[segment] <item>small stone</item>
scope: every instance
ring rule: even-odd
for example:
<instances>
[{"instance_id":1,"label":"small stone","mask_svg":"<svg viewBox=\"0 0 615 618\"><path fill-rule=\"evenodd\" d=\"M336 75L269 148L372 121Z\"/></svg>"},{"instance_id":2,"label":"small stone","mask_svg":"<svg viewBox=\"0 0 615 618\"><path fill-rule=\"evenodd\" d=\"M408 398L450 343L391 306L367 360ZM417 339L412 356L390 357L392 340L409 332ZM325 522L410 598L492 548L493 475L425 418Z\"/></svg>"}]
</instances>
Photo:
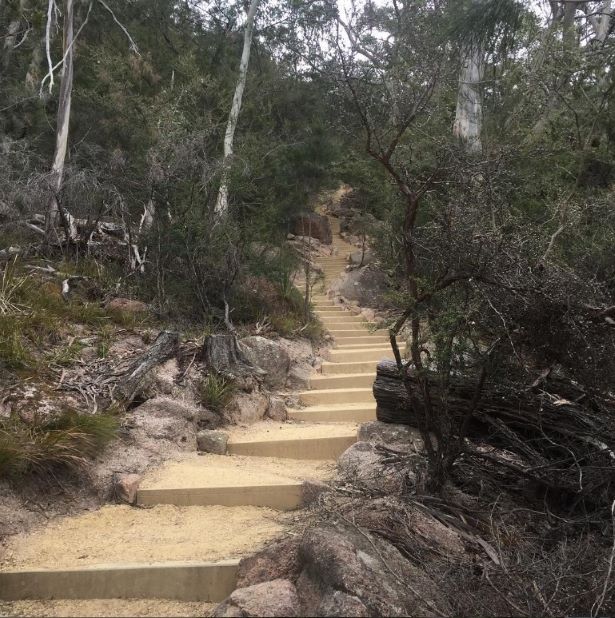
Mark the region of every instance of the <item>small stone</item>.
<instances>
[{"instance_id":1,"label":"small stone","mask_svg":"<svg viewBox=\"0 0 615 618\"><path fill-rule=\"evenodd\" d=\"M257 616L280 617L294 617L300 615L300 605L296 589L293 583L283 578L274 580L235 590L229 597L214 609L213 616L218 617L240 616L253 617Z\"/></svg>"},{"instance_id":2,"label":"small stone","mask_svg":"<svg viewBox=\"0 0 615 618\"><path fill-rule=\"evenodd\" d=\"M268 408L267 413L268 417L275 421L283 422L288 419L288 415L286 406L282 398L275 397L271 397Z\"/></svg>"},{"instance_id":3,"label":"small stone","mask_svg":"<svg viewBox=\"0 0 615 618\"><path fill-rule=\"evenodd\" d=\"M136 474L123 474L117 478L114 487L114 492L117 499L131 505L136 503L138 489L142 478Z\"/></svg>"},{"instance_id":4,"label":"small stone","mask_svg":"<svg viewBox=\"0 0 615 618\"><path fill-rule=\"evenodd\" d=\"M227 450L228 435L225 432L213 430L202 430L197 433L197 447L199 451L222 455L226 454Z\"/></svg>"}]
</instances>

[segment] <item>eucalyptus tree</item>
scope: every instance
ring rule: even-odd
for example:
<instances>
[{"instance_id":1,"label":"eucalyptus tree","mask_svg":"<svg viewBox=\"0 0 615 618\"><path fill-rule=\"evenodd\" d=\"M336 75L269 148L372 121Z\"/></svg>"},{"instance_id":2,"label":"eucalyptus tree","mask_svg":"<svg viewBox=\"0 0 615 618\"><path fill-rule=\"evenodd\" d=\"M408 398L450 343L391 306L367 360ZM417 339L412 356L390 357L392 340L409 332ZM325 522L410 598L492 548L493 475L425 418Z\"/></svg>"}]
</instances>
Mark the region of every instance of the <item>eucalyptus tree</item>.
<instances>
[{"instance_id":1,"label":"eucalyptus tree","mask_svg":"<svg viewBox=\"0 0 615 618\"><path fill-rule=\"evenodd\" d=\"M244 27L243 48L238 72L238 76L227 124L224 140L223 162L222 177L215 208L216 214L224 216L228 210L228 169L233 155L234 137L242 105L243 94L245 89L253 37L254 23L261 0L251 0L247 13Z\"/></svg>"}]
</instances>

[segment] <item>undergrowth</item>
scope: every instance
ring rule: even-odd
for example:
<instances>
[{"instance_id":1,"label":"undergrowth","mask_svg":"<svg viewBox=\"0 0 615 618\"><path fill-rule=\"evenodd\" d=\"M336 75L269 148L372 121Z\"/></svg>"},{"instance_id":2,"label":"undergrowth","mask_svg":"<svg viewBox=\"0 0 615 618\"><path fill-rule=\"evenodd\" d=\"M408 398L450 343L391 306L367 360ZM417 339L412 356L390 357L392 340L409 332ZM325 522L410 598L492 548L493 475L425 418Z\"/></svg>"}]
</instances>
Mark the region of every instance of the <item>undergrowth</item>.
<instances>
[{"instance_id":1,"label":"undergrowth","mask_svg":"<svg viewBox=\"0 0 615 618\"><path fill-rule=\"evenodd\" d=\"M90 415L78 414L75 410L67 409L58 414L48 417L36 417L30 422L25 422L16 417L0 421L0 478L19 478L31 474L49 474L57 470L64 469L75 471L83 468L112 440L116 437L119 427L118 418L109 414Z\"/></svg>"},{"instance_id":2,"label":"undergrowth","mask_svg":"<svg viewBox=\"0 0 615 618\"><path fill-rule=\"evenodd\" d=\"M121 311L104 309L99 301L86 299L81 294L65 300L62 295L59 282L42 281L22 268L17 260L5 265L0 283L0 366L10 370L36 369L43 360L62 365L70 364L75 358L79 344L62 342L62 334L66 327L73 324L80 324L103 330L111 325L132 328L145 322L145 317ZM42 355L37 354L42 349L62 345Z\"/></svg>"},{"instance_id":3,"label":"undergrowth","mask_svg":"<svg viewBox=\"0 0 615 618\"><path fill-rule=\"evenodd\" d=\"M198 394L200 402L203 406L215 412L219 412L223 410L230 401L235 391L235 384L230 378L214 373L210 373L198 384Z\"/></svg>"}]
</instances>

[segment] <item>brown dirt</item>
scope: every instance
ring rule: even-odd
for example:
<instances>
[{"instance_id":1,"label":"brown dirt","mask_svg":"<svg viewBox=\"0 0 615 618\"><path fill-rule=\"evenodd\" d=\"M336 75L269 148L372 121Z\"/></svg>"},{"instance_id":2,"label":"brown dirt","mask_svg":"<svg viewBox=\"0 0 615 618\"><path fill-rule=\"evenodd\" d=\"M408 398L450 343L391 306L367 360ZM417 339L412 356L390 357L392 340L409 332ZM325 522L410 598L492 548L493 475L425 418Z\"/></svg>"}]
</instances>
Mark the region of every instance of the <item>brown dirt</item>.
<instances>
[{"instance_id":1,"label":"brown dirt","mask_svg":"<svg viewBox=\"0 0 615 618\"><path fill-rule=\"evenodd\" d=\"M285 530L284 516L270 509L254 507L180 507L162 505L147 509L138 509L126 506L105 506L99 510L74 517L63 518L29 535L17 535L10 540L0 568L27 567L55 568L114 563L152 563L170 561L213 561L240 557L255 551L267 541L281 534Z\"/></svg>"},{"instance_id":2,"label":"brown dirt","mask_svg":"<svg viewBox=\"0 0 615 618\"><path fill-rule=\"evenodd\" d=\"M210 616L216 605L199 602L182 602L167 600L117 599L95 599L93 600L27 601L0 603L0 616L57 617L80 617L84 616L99 617L130 617L134 616L183 617Z\"/></svg>"}]
</instances>

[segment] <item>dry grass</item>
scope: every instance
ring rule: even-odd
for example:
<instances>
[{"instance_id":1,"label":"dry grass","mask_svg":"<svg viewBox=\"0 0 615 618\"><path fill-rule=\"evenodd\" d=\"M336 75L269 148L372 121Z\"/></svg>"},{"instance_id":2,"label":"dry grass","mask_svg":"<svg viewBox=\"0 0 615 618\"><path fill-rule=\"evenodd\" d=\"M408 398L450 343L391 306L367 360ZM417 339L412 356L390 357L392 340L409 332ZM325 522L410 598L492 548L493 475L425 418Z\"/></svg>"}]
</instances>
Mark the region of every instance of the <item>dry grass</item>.
<instances>
[{"instance_id":1,"label":"dry grass","mask_svg":"<svg viewBox=\"0 0 615 618\"><path fill-rule=\"evenodd\" d=\"M107 445L118 433L118 420L112 415L91 415L79 414L72 410L65 410L60 413L49 417L33 419L30 423L17 418L12 418L0 422L0 477L18 477L30 474L45 474L60 468L74 470L81 469Z\"/></svg>"}]
</instances>

